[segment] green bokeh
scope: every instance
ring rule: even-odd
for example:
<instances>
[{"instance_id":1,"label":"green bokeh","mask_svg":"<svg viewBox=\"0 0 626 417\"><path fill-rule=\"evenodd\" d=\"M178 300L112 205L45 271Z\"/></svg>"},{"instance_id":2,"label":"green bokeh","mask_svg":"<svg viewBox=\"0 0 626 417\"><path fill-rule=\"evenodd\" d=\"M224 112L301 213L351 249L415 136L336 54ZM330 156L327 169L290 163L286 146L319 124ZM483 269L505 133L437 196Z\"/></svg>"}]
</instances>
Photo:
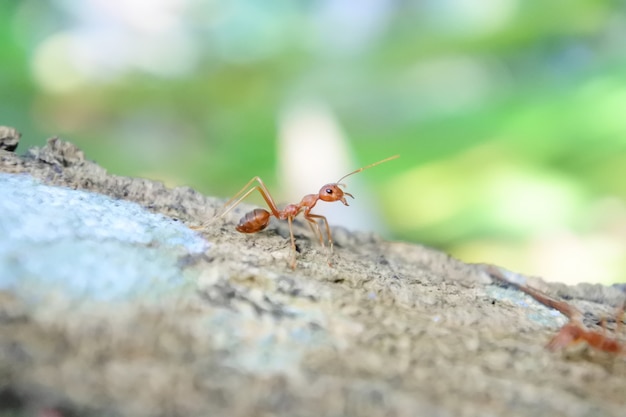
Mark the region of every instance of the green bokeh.
<instances>
[{"instance_id":1,"label":"green bokeh","mask_svg":"<svg viewBox=\"0 0 626 417\"><path fill-rule=\"evenodd\" d=\"M91 29L85 8L65 1L29 1L0 3L0 49L4 61L0 67L0 123L16 127L25 135L20 149L42 144L45 137L57 135L77 143L91 157L114 174L152 177L174 185L190 185L210 195L230 196L254 174L263 177L271 189L276 189L278 118L291 103L309 99L324 103L335 115L360 166L399 152L403 157L366 177L394 237L432 245L468 260L496 262L536 274L548 274L528 260L541 236L571 234L583 251L597 242L604 253L626 248L626 182L622 177L626 160L626 15L623 1L497 1L461 0L405 2L382 1L305 1L295 2L239 0L230 2L190 0L175 15L191 42L194 57L188 69L172 76L132 64L87 80L70 89L52 91L38 76L43 46L58 35ZM588 281L624 280L626 263L615 254L601 262L612 264ZM126 45L121 42L111 50L111 62ZM181 58L164 42L163 55ZM324 161L310 161L323 169Z\"/></svg>"}]
</instances>

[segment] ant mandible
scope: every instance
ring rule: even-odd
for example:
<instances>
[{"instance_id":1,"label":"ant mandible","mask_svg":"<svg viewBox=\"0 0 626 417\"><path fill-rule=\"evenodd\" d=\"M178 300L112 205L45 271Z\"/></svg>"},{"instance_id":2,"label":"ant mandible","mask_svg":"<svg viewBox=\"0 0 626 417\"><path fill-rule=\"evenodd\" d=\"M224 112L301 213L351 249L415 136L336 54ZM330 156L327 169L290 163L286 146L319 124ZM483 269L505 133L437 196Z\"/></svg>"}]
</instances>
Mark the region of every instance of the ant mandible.
<instances>
[{"instance_id":1,"label":"ant mandible","mask_svg":"<svg viewBox=\"0 0 626 417\"><path fill-rule=\"evenodd\" d=\"M321 187L318 193L305 195L298 204L288 204L282 211L278 208L269 191L259 176L254 177L236 194L223 206L221 213L214 218L220 218L226 215L254 191L258 189L270 210L257 208L245 214L236 226L236 230L242 233L255 233L263 230L268 226L272 216L280 220L288 220L291 243L291 268L295 270L296 262L296 247L292 224L295 217L302 212L305 219L324 247L324 239L318 221L319 219L324 223L330 251L328 265L333 249L333 241L329 225L326 217L310 212L319 200L330 202L341 201L344 205L348 206L345 196L354 197L349 193L342 190L346 185L341 183L343 179L367 169L399 157L399 155L395 155L358 169L342 177L336 182L327 184ZM255 181L259 183L252 188L248 189Z\"/></svg>"}]
</instances>

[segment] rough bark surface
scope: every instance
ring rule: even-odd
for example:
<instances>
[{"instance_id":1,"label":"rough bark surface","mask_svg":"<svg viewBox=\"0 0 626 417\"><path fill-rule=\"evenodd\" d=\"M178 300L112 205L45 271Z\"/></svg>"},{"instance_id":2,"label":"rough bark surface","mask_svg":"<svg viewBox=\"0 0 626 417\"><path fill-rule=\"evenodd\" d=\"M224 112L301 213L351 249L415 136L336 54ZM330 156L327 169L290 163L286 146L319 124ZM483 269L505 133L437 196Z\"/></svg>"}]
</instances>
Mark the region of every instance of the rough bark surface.
<instances>
[{"instance_id":1,"label":"rough bark surface","mask_svg":"<svg viewBox=\"0 0 626 417\"><path fill-rule=\"evenodd\" d=\"M332 268L327 263L327 253L300 221L295 224L298 253L296 270L289 269L289 236L286 223L273 221L266 231L252 235L238 234L233 224L248 207L243 207L197 232L210 243L205 253L179 257L182 268L189 271L190 286L155 302L142 302L135 299L60 306L51 300L33 305L25 294L5 287L0 293L0 412L24 414L55 412L59 415L191 416L213 415L258 416L624 416L626 401L626 359L580 345L558 352L547 351L545 345L566 319L516 290L493 283L478 265L467 265L438 251L415 244L385 241L371 234L333 228L336 243ZM46 184L88 191L138 203L147 209L197 227L211 217L224 201L204 196L188 188L169 189L151 180L113 176L86 158L78 148L55 138L21 156L0 149L0 172L31 175ZM612 316L625 295L617 288L594 285L565 286L529 277L530 284L550 294L568 299L584 312L590 325ZM72 253L57 263L71 266Z\"/></svg>"}]
</instances>

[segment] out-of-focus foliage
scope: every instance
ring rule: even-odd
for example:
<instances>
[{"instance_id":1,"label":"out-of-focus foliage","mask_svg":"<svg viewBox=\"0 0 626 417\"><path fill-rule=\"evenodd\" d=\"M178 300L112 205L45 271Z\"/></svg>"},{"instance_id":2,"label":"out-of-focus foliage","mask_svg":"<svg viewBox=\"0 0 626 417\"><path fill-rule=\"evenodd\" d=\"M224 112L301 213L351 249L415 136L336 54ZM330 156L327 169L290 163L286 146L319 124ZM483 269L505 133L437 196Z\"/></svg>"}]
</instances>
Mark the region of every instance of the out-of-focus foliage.
<instances>
[{"instance_id":1,"label":"out-of-focus foliage","mask_svg":"<svg viewBox=\"0 0 626 417\"><path fill-rule=\"evenodd\" d=\"M626 183L622 178L626 161L626 2L603 0L428 0L403 2L388 0L228 1L196 0L25 0L0 3L0 50L4 59L0 70L0 123L15 126L24 133L24 146L41 144L43 137L56 134L75 142L112 173L160 178L171 184L187 184L214 195L230 196L253 175L261 175L273 190L279 188L275 173L281 117L296 102L311 100L325 104L340 125L361 166L398 152L403 157L366 176L394 237L433 245L467 261L492 262L550 278L609 282L626 279ZM307 162L324 168L324 160L316 159Z\"/></svg>"}]
</instances>

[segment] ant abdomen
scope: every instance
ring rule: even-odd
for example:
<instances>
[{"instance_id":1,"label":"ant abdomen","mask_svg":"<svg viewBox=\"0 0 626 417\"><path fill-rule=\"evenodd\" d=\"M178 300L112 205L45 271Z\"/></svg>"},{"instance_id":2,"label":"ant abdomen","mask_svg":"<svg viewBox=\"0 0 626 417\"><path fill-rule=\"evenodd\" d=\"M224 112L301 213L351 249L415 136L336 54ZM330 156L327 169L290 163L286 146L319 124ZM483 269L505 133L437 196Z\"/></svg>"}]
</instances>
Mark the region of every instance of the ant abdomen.
<instances>
[{"instance_id":1,"label":"ant abdomen","mask_svg":"<svg viewBox=\"0 0 626 417\"><path fill-rule=\"evenodd\" d=\"M271 213L263 209L257 208L245 214L240 220L237 226L236 225L236 230L242 233L255 233L265 229L268 225L270 221Z\"/></svg>"}]
</instances>

